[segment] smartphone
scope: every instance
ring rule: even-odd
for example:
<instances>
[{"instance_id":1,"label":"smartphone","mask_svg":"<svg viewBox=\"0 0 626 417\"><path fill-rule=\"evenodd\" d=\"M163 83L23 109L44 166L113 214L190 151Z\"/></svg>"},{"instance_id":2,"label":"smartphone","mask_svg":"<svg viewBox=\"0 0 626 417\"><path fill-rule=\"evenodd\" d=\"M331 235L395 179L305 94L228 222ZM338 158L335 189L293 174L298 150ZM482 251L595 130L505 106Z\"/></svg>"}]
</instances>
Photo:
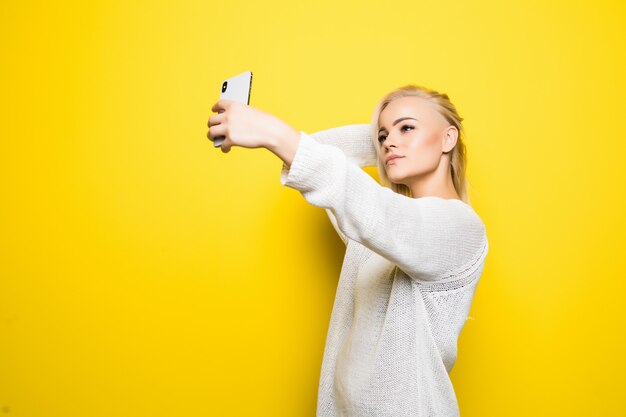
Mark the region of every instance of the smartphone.
<instances>
[{"instance_id":1,"label":"smartphone","mask_svg":"<svg viewBox=\"0 0 626 417\"><path fill-rule=\"evenodd\" d=\"M252 71L246 71L223 81L221 87L220 99L233 100L244 104L249 105L252 80ZM225 139L224 135L216 138L213 140L214 147L220 147Z\"/></svg>"}]
</instances>

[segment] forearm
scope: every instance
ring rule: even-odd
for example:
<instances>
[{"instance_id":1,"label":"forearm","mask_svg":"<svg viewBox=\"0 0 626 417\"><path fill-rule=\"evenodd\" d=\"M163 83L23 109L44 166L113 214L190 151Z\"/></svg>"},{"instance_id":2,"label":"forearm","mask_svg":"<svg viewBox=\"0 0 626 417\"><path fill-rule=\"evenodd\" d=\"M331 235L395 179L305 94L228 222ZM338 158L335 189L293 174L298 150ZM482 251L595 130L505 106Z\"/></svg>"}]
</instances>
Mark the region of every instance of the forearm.
<instances>
[{"instance_id":1,"label":"forearm","mask_svg":"<svg viewBox=\"0 0 626 417\"><path fill-rule=\"evenodd\" d=\"M285 164L290 167L300 143L300 132L287 124L285 124L277 128L275 133L268 141L265 147L284 161Z\"/></svg>"},{"instance_id":2,"label":"forearm","mask_svg":"<svg viewBox=\"0 0 626 417\"><path fill-rule=\"evenodd\" d=\"M371 138L371 126L368 124L351 124L323 130L312 133L309 135L320 143L329 144L338 147L352 160L360 167L371 166L376 166L378 161L378 155Z\"/></svg>"}]
</instances>

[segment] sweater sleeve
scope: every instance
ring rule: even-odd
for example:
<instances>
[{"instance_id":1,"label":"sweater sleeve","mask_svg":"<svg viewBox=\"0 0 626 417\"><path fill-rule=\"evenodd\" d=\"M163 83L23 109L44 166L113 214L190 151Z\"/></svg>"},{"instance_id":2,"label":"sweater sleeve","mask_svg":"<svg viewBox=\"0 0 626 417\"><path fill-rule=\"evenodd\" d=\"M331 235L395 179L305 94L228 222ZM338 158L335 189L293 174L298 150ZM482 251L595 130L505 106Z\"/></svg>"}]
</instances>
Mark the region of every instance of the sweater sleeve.
<instances>
[{"instance_id":1,"label":"sweater sleeve","mask_svg":"<svg viewBox=\"0 0 626 417\"><path fill-rule=\"evenodd\" d=\"M368 124L353 124L322 130L309 135L317 141L324 144L329 144L337 147L343 151L347 158L360 167L373 166L377 165L378 154L372 140L371 126Z\"/></svg>"},{"instance_id":2,"label":"sweater sleeve","mask_svg":"<svg viewBox=\"0 0 626 417\"><path fill-rule=\"evenodd\" d=\"M397 193L379 184L356 164L350 162L349 157L337 147L318 142L301 130L301 139L290 167L283 163L280 179L281 184L300 191L306 200L313 205L327 209L335 216L338 227L347 238L358 242L394 263L413 279L431 281L443 279L471 265L478 257L487 239L483 223L470 206L459 200L448 200L434 196L418 198L411 198Z\"/></svg>"},{"instance_id":3,"label":"sweater sleeve","mask_svg":"<svg viewBox=\"0 0 626 417\"><path fill-rule=\"evenodd\" d=\"M320 143L332 145L342 150L348 159L361 168L368 166L377 166L378 155L372 141L371 126L368 124L351 124L327 129L316 132L310 135L314 139ZM348 245L348 238L339 227L336 218L330 209L326 208L325 209L331 223L344 244Z\"/></svg>"}]
</instances>

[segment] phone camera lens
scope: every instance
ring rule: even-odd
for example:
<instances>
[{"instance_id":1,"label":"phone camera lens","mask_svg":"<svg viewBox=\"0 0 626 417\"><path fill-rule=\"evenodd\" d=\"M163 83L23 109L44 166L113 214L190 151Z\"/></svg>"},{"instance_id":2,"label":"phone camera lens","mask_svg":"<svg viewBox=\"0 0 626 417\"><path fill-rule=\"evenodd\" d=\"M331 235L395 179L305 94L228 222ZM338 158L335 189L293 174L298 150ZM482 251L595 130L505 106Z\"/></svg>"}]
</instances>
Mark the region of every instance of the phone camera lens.
<instances>
[{"instance_id":1,"label":"phone camera lens","mask_svg":"<svg viewBox=\"0 0 626 417\"><path fill-rule=\"evenodd\" d=\"M222 92L223 94L226 90L227 88L227 81L224 81L223 85L222 86Z\"/></svg>"}]
</instances>

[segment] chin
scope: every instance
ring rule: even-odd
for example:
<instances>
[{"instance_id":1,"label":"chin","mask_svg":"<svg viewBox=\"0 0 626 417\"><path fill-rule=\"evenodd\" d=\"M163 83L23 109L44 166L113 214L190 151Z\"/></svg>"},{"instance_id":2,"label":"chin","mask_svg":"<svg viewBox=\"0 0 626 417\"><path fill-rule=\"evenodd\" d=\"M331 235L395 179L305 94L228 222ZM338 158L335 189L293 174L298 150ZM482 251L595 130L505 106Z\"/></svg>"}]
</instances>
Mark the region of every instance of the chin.
<instances>
[{"instance_id":1,"label":"chin","mask_svg":"<svg viewBox=\"0 0 626 417\"><path fill-rule=\"evenodd\" d=\"M403 185L404 183L402 179L400 178L393 177L387 176L387 177L391 183L398 185Z\"/></svg>"},{"instance_id":2,"label":"chin","mask_svg":"<svg viewBox=\"0 0 626 417\"><path fill-rule=\"evenodd\" d=\"M390 173L388 170L386 173L390 181L394 183L401 183L405 177L397 175L397 173Z\"/></svg>"}]
</instances>

